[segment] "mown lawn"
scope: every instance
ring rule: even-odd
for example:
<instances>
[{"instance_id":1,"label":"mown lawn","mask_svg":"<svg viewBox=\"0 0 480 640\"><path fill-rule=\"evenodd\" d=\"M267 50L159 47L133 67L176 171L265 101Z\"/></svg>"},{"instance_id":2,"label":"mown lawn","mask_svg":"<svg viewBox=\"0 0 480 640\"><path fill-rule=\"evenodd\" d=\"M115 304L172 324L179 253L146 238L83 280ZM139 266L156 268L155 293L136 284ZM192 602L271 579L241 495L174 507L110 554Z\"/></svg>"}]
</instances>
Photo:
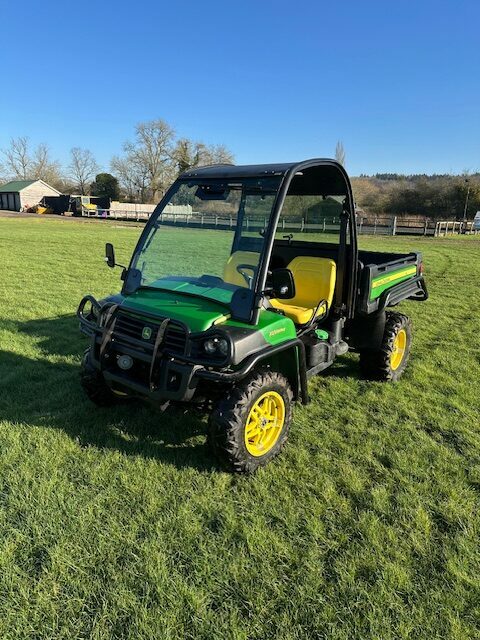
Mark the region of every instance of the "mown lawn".
<instances>
[{"instance_id":1,"label":"mown lawn","mask_svg":"<svg viewBox=\"0 0 480 640\"><path fill-rule=\"evenodd\" d=\"M480 239L361 238L364 247L423 251L431 298L426 304L405 303L399 308L413 317L415 333L412 361L402 381L391 386L361 380L355 355L348 355L310 385L312 404L297 408L288 446L280 458L253 477L232 476L221 471L205 445L205 417L174 408L161 415L150 407L132 406L100 410L87 402L79 386L78 368L85 341L79 334L73 311L84 292L100 296L119 289L118 271L107 270L102 261L105 240L114 241L119 261L126 261L140 230L100 223L78 224L63 220L1 220L0 225L0 548L0 639L13 639L268 639L467 639L480 637Z\"/></svg>"}]
</instances>

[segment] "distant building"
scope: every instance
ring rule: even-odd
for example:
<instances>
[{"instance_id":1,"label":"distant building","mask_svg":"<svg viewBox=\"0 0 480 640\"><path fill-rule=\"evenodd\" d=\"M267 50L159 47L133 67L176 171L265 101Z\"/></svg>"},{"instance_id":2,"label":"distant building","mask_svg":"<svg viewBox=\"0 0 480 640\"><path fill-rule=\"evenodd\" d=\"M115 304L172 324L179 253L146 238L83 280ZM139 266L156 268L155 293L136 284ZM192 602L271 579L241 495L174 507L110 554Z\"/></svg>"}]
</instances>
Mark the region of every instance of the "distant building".
<instances>
[{"instance_id":1,"label":"distant building","mask_svg":"<svg viewBox=\"0 0 480 640\"><path fill-rule=\"evenodd\" d=\"M480 231L480 211L477 211L477 212L474 218L473 225L473 229L476 231Z\"/></svg>"},{"instance_id":2,"label":"distant building","mask_svg":"<svg viewBox=\"0 0 480 640\"><path fill-rule=\"evenodd\" d=\"M8 182L0 187L0 210L21 211L34 206L40 202L44 196L59 196L60 192L41 180L18 180Z\"/></svg>"}]
</instances>

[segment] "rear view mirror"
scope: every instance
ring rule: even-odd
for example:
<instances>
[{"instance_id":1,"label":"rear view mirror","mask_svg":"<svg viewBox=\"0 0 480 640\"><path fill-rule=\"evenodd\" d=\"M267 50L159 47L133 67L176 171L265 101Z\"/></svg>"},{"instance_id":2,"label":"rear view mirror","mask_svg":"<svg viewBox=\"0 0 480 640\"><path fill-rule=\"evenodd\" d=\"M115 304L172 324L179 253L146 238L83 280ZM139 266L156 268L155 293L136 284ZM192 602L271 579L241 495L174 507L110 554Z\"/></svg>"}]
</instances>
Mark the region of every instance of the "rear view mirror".
<instances>
[{"instance_id":1,"label":"rear view mirror","mask_svg":"<svg viewBox=\"0 0 480 640\"><path fill-rule=\"evenodd\" d=\"M295 297L295 285L293 275L289 269L283 268L273 270L272 275L272 279L273 297L280 299L289 299Z\"/></svg>"},{"instance_id":2,"label":"rear view mirror","mask_svg":"<svg viewBox=\"0 0 480 640\"><path fill-rule=\"evenodd\" d=\"M107 263L108 267L112 268L116 266L115 257L115 253L113 245L110 243L106 243L105 250L105 262Z\"/></svg>"},{"instance_id":3,"label":"rear view mirror","mask_svg":"<svg viewBox=\"0 0 480 640\"><path fill-rule=\"evenodd\" d=\"M211 184L205 185L199 185L195 193L196 197L203 201L223 201L227 199L230 191L225 185Z\"/></svg>"}]
</instances>

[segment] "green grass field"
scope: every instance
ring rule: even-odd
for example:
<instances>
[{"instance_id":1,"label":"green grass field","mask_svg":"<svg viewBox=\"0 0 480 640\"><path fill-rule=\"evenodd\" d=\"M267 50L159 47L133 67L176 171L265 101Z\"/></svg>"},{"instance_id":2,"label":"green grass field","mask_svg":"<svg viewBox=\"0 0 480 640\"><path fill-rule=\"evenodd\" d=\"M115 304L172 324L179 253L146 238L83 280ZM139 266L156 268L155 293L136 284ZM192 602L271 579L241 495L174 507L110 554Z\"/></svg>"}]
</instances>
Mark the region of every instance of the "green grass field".
<instances>
[{"instance_id":1,"label":"green grass field","mask_svg":"<svg viewBox=\"0 0 480 640\"><path fill-rule=\"evenodd\" d=\"M85 399L79 385L79 359L86 345L73 314L81 297L89 291L98 297L120 289L119 274L103 265L104 241L114 241L120 263L127 260L140 230L103 223L79 224L66 220L4 219L0 221L0 578L0 639L13 639L283 639L477 639L480 635L480 239L362 238L363 247L397 251L423 250L431 298L426 304L404 302L399 309L413 317L415 333L412 358L404 378L395 386L361 380L355 354L341 358L327 374L310 382L311 405L297 407L289 443L281 457L253 477L232 476L221 471L205 444L205 417L176 408L162 414L140 405L99 410ZM195 232L175 230L177 240Z\"/></svg>"}]
</instances>

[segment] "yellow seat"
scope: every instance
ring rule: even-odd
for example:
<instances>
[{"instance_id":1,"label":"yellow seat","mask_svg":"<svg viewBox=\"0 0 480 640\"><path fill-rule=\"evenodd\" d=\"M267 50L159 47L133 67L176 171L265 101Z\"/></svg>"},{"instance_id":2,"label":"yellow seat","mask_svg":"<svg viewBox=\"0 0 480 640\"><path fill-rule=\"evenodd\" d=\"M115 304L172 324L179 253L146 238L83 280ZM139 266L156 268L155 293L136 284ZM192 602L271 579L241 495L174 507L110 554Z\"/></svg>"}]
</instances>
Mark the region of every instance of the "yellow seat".
<instances>
[{"instance_id":1,"label":"yellow seat","mask_svg":"<svg viewBox=\"0 0 480 640\"><path fill-rule=\"evenodd\" d=\"M325 300L329 309L332 303L335 288L336 276L336 265L334 261L327 258L303 256L296 256L288 266L293 275L296 293L292 299L270 299L272 306L281 310L296 324L303 325L311 320L317 306L321 300ZM328 310L324 303L316 312L316 316L322 315Z\"/></svg>"},{"instance_id":2,"label":"yellow seat","mask_svg":"<svg viewBox=\"0 0 480 640\"><path fill-rule=\"evenodd\" d=\"M253 276L255 275L254 270L257 268L259 260L259 253L248 251L236 251L230 255L224 268L223 280L228 283L244 287L248 287L248 284L246 280L237 269L238 266L243 265L249 265L251 268L245 268L246 275Z\"/></svg>"}]
</instances>

